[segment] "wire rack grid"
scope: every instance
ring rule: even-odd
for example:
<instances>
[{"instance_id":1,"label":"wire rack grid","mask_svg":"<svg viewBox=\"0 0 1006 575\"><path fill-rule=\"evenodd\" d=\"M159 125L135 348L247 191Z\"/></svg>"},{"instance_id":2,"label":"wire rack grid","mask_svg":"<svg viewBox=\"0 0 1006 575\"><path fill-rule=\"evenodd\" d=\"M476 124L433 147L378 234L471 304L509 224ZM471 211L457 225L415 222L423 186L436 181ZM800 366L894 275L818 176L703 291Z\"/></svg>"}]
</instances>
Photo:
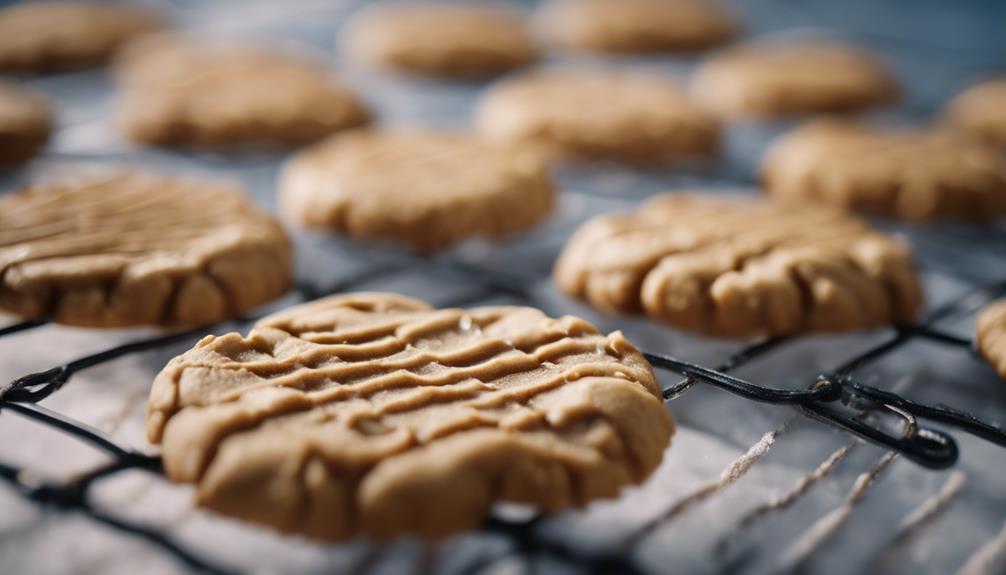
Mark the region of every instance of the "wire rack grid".
<instances>
[{"instance_id":1,"label":"wire rack grid","mask_svg":"<svg viewBox=\"0 0 1006 575\"><path fill-rule=\"evenodd\" d=\"M1001 225L911 227L879 221L914 244L931 306L920 324L870 333L760 341L749 345L697 338L636 318L603 316L558 294L549 282L550 263L572 229L593 214L630 207L653 192L678 188L734 193L750 184L758 150L783 127L739 126L729 132L726 160L717 168L689 174L580 169L559 173L563 196L557 216L545 228L502 246L471 244L434 258L419 258L381 246L357 246L332 238L297 235L300 283L291 295L269 309L331 293L359 289L402 291L443 306L512 303L539 307L552 315L575 312L606 330L622 329L660 365L686 378L663 377L680 428L662 466L646 484L615 501L554 517L542 517L522 508L502 506L480 532L436 544L408 541L384 545L361 541L335 547L292 540L193 510L187 489L166 484L140 433L147 385L161 364L204 334L247 329L253 317L183 333L93 332L63 328L40 321L13 323L0 330L3 377L0 430L8 440L0 452L1 502L9 512L0 525L0 568L49 572L206 571L429 573L562 572L843 572L994 573L1006 549L1003 450L959 432L960 460L952 471L929 472L886 450L803 417L798 409L753 403L694 382L758 383L763 388L805 390L824 375L887 390L930 404L948 403L976 413L985 420L1000 421L1006 397L995 377L970 351L973 314L1006 286L1006 229ZM904 32L877 31L873 20L895 8L885 2L843 15L824 2L795 7L766 0L741 6L753 33L816 24L869 44L888 55L911 89L896 119L928 118L951 91L1006 62L993 37L919 36L940 14L906 16ZM107 76L89 72L36 81L66 109L55 143L32 171L43 174L92 166L143 165L166 171L195 169L242 180L258 202L273 207L272 187L279 158L185 156L126 148L105 122L112 103ZM301 1L279 9L266 3L169 3L184 26L222 34L251 34L327 52L338 21L354 8L348 3ZM381 77L353 69L343 71L375 101L383 119L462 127L478 88ZM882 423L875 398L851 405L872 428ZM695 62L657 59L633 63L685 74ZM976 4L953 21L968 25L984 6ZM3 187L10 190L23 180L18 174Z\"/></svg>"}]
</instances>

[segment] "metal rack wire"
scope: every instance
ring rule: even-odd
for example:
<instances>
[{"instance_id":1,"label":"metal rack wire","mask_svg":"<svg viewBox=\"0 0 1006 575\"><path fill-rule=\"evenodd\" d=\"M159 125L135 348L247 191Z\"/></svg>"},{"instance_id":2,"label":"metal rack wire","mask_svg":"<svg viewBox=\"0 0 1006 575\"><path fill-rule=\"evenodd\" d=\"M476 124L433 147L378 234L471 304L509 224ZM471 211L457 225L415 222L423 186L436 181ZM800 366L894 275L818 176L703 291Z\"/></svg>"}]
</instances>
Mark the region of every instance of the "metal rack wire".
<instances>
[{"instance_id":1,"label":"metal rack wire","mask_svg":"<svg viewBox=\"0 0 1006 575\"><path fill-rule=\"evenodd\" d=\"M945 468L955 464L958 454L956 442L947 433L920 425L919 420L928 420L954 427L1006 448L1006 431L952 408L920 404L888 391L856 382L854 372L896 351L913 339L925 339L967 351L972 341L938 330L935 323L974 309L976 304L1006 293L1006 281L973 290L936 308L918 325L898 326L891 337L842 362L832 373L819 375L806 390L775 389L729 375L735 370L786 345L787 339L768 339L746 346L714 369L653 352L643 353L654 367L683 375L685 379L664 389L664 400L671 402L701 382L753 401L796 407L800 413L839 428L888 450L887 465L898 453L926 467ZM129 522L90 505L89 489L100 480L130 469L162 474L160 459L122 446L97 429L37 404L70 382L75 373L121 357L195 339L214 330L210 326L133 341L16 379L0 389L0 413L8 410L64 432L107 453L112 461L63 482L50 482L36 476L31 470L0 462L0 477L27 499L59 510L80 512L101 523L146 540L162 548L190 568L213 573L226 573L228 568L176 543L167 535L145 525ZM626 537L620 553L585 556L534 537L533 525L546 519L540 516L517 523L493 517L485 528L511 539L514 552L533 555L542 553L590 572L640 572L624 551L638 544L659 525L675 517L688 506L727 485L739 469L735 469L703 490L682 499L659 517ZM451 262L441 264L443 273L454 274L483 287L474 295L452 305L471 305L494 294L504 293L530 305L536 304L521 278ZM301 282L294 290L301 301L346 291L401 270L400 266L382 266L324 289ZM45 320L30 320L4 328L0 337L9 337L47 324ZM898 418L903 426L897 435L886 431L876 422L881 416ZM257 317L242 317L223 323L238 326L252 324ZM465 571L474 573L485 564L481 560ZM837 402L848 406L844 411L829 405ZM751 459L741 461L741 467L754 463ZM792 418L774 434L785 431ZM418 259L413 265L429 263Z\"/></svg>"},{"instance_id":2,"label":"metal rack wire","mask_svg":"<svg viewBox=\"0 0 1006 575\"><path fill-rule=\"evenodd\" d=\"M1003 445L1003 430L951 410L916 403L886 394L888 381L880 389L862 384L860 377L867 368L891 357L911 355L906 346L922 340L967 355L973 342L942 330L942 323L970 316L982 305L1006 290L1001 273L1006 267L1006 230L983 228L978 232L961 229L928 230L914 238L923 266L941 266L977 243L999 247L998 266L986 266L993 277L958 268L939 271L981 287L948 299L916 325L899 326L867 349L836 359L838 366L803 382L804 388L778 389L732 375L758 361L771 361L800 339L756 341L720 362L692 362L666 355L663 349L648 349L651 363L684 377L664 390L665 398L672 403L703 383L752 399L784 404L787 417L752 444L741 447L741 455L692 490L671 494L655 515L623 534L615 547L583 551L547 535L546 526L556 519L537 515L527 519L491 518L482 530L506 540L506 548L474 558L456 572L478 573L508 558L549 558L584 573L642 573L631 552L654 539L657 531L685 517L688 511L721 495L766 457L774 442L796 426L801 414L839 426L885 448L856 479L841 504L812 524L780 553L781 571L806 565L890 468L899 453L930 467L944 467L956 459L956 442L948 433L925 426L924 421L960 429ZM256 319L249 316L202 329L137 339L0 385L0 417L22 416L37 425L62 431L69 440L90 444L109 456L109 461L63 481L51 480L32 468L0 461L0 477L27 500L61 512L78 514L163 550L187 569L222 574L236 569L203 547L181 544L170 531L127 518L123 509L108 510L94 501L94 490L105 482L132 471L162 479L159 457L123 446L106 433L38 404L68 386L79 373L116 360L190 341L217 329L242 329ZM805 498L813 487L833 474L841 462L862 449L863 441L850 437L786 490L746 510L733 526L716 535L714 571L740 572L751 553L744 540L769 518ZM527 277L438 259L438 272L482 287L472 293L441 305L470 306L503 294L518 303L550 309L527 285L543 279L537 274ZM853 37L890 46L895 51L921 51L927 69L930 58L948 58L975 74L1004 65L1000 48L969 54L960 46L936 44L923 34L886 34L862 29ZM960 493L963 474L954 472L897 526L870 565L881 566L947 508ZM380 282L393 274L431 265L429 260L412 260L376 268L332 285L298 284L296 298L304 300ZM683 181L751 186L750 170L722 165L718 171L684 176ZM903 119L927 122L946 94L930 94L900 109ZM46 320L31 320L0 328L0 340L17 346L17 337L47 325ZM98 160L122 158L122 150L103 149L81 155L74 150L49 152L49 158ZM808 3L796 6L764 0L745 3L751 12L821 10ZM973 551L969 565L1006 546L1006 528ZM349 572L361 571L374 555L366 554ZM327 47L334 33L327 29L321 35ZM588 188L563 191L604 195ZM172 2L188 10L199 3Z\"/></svg>"}]
</instances>

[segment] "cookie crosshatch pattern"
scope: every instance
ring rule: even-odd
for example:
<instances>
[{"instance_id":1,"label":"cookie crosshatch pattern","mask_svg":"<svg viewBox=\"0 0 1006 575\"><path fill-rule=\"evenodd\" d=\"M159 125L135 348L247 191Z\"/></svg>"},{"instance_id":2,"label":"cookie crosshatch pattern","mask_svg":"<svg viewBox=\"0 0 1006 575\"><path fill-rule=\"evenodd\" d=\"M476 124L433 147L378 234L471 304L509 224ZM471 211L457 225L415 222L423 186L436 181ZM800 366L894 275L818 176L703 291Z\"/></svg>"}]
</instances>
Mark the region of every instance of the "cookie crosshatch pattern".
<instances>
[{"instance_id":1,"label":"cookie crosshatch pattern","mask_svg":"<svg viewBox=\"0 0 1006 575\"><path fill-rule=\"evenodd\" d=\"M211 572L484 573L516 571L603 572L770 572L803 568L816 573L996 573L1006 539L1000 482L1003 450L951 427L920 420L920 426L949 431L960 450L955 468L937 473L804 416L801 410L757 403L707 387L709 377L728 387L747 380L775 389L804 390L816 382L823 397L840 377L923 402L963 407L987 421L1003 423L1002 381L971 350L977 313L1004 291L1006 231L1002 223L918 225L881 220L871 222L912 247L927 304L913 325L893 329L740 342L696 336L638 316L605 314L562 294L550 279L553 263L574 230L597 214L633 211L655 193L680 190L712 196L750 191L761 154L784 126L751 123L723 125L723 157L714 165L653 171L576 164L557 171L555 215L543 226L502 243L470 242L434 256L417 257L383 244L363 244L289 228L296 251L296 288L261 311L194 331L83 330L32 320L0 327L0 433L11 439L0 446L0 571L181 573L197 569ZM520 506L497 506L481 528L440 542L355 540L331 545L279 534L196 508L191 487L172 485L162 475L160 456L145 440L145 404L156 373L208 334L248 333L257 317L321 295L364 291L399 292L444 309L512 305L539 308L549 317L579 316L605 334L619 330L650 357L677 425L672 445L648 480L618 497L565 513L538 515ZM941 115L952 95L1006 67L992 2L961 8L930 0L909 11L894 1L851 6L822 1L805 3L797 14L776 0L722 3L737 14L747 37L815 25L882 55L903 85L902 102L884 112L915 123ZM318 55L369 105L381 125L404 124L454 130L468 128L483 83L439 83L359 67L349 58L331 56L341 25L363 2L234 2L152 3L170 14L176 27L226 37L250 35ZM47 94L60 116L51 143L27 170L3 175L2 197L33 178L94 168L147 167L160 173L191 173L239 181L258 204L277 214L275 187L283 156L256 151L235 156L129 147L115 132L111 83L102 71L22 79L27 86ZM648 56L619 62L688 75L702 57ZM871 411L865 422L901 422L859 399L850 406ZM897 31L879 31L873 22L903 22ZM691 362L659 367L666 355Z\"/></svg>"},{"instance_id":2,"label":"cookie crosshatch pattern","mask_svg":"<svg viewBox=\"0 0 1006 575\"><path fill-rule=\"evenodd\" d=\"M602 309L629 313L639 311L679 328L725 337L785 336L809 332L854 330L913 322L923 299L909 249L892 237L878 233L851 216L824 208L781 204L745 198L715 199L684 193L655 195L630 214L604 214L582 225L570 239L556 263L555 282L565 293L588 301Z\"/></svg>"},{"instance_id":3,"label":"cookie crosshatch pattern","mask_svg":"<svg viewBox=\"0 0 1006 575\"><path fill-rule=\"evenodd\" d=\"M82 177L30 186L0 198L0 220L5 228L0 244L7 254L4 260L4 281L0 283L0 310L33 319L48 318L55 323L89 327L112 327L142 325L190 326L210 324L248 311L285 293L291 284L291 243L275 218L253 207L237 187L219 183L166 177L140 172L120 172L92 178Z\"/></svg>"},{"instance_id":4,"label":"cookie crosshatch pattern","mask_svg":"<svg viewBox=\"0 0 1006 575\"><path fill-rule=\"evenodd\" d=\"M147 436L162 446L166 474L174 481L197 483L198 503L225 514L269 525L282 531L338 541L360 534L383 539L411 535L442 537L479 527L497 501L517 502L556 511L618 494L623 486L643 481L657 466L673 429L652 370L637 350L618 332L604 336L588 323L575 317L549 318L536 309L514 306L435 310L420 301L392 294L363 292L319 299L263 318L245 338L236 333L202 339L194 348L172 360L154 381L148 406Z\"/></svg>"}]
</instances>

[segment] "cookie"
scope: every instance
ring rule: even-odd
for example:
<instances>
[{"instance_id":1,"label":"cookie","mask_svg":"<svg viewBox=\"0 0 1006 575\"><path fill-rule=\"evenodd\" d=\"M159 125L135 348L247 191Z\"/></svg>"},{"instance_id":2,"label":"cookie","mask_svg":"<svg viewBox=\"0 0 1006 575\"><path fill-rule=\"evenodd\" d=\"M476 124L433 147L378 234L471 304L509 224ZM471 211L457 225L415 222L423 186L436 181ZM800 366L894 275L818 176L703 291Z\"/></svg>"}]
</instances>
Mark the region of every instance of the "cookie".
<instances>
[{"instance_id":1,"label":"cookie","mask_svg":"<svg viewBox=\"0 0 1006 575\"><path fill-rule=\"evenodd\" d=\"M684 158L713 155L718 149L719 125L713 116L691 101L673 80L654 73L601 70L545 69L507 79L490 88L478 105L476 124L481 134L493 139L537 146L563 159L586 160L602 160L645 165L665 165Z\"/></svg>"},{"instance_id":2,"label":"cookie","mask_svg":"<svg viewBox=\"0 0 1006 575\"><path fill-rule=\"evenodd\" d=\"M124 43L139 36L160 29L163 25L160 16L148 10L129 6L82 2L30 2L0 9L0 72L49 72L95 66L107 62Z\"/></svg>"},{"instance_id":3,"label":"cookie","mask_svg":"<svg viewBox=\"0 0 1006 575\"><path fill-rule=\"evenodd\" d=\"M674 429L650 365L620 332L602 336L589 322L570 316L555 319L527 306L437 310L415 299L388 293L338 295L298 306L259 321L246 338L237 333L205 337L194 348L170 361L155 379L148 404L147 429L150 441L161 444L165 471L172 481L196 484L197 504L227 515L314 538L342 540L359 534L379 538L413 535L439 537L479 527L496 501L520 502L550 512L617 495L623 486L643 481L657 467Z\"/></svg>"},{"instance_id":4,"label":"cookie","mask_svg":"<svg viewBox=\"0 0 1006 575\"><path fill-rule=\"evenodd\" d=\"M27 318L49 317L57 323L91 327L108 327L152 324L173 325L206 325L241 313L283 294L291 284L291 257L289 241L273 217L254 208L239 190L225 184L208 183L135 172L123 172L101 177L34 185L0 197L0 310Z\"/></svg>"},{"instance_id":5,"label":"cookie","mask_svg":"<svg viewBox=\"0 0 1006 575\"><path fill-rule=\"evenodd\" d=\"M545 5L536 17L537 26L550 44L568 49L612 53L648 53L697 51L724 43L736 34L737 23L730 13L716 3L704 0L594 0L553 0Z\"/></svg>"},{"instance_id":6,"label":"cookie","mask_svg":"<svg viewBox=\"0 0 1006 575\"><path fill-rule=\"evenodd\" d=\"M338 232L360 240L394 239L421 251L440 249L472 236L502 237L528 229L546 217L552 209L554 189L541 156L505 144L493 143L459 133L423 131L382 131L360 130L337 135L298 154L283 168L279 189L281 209L288 217L308 227Z\"/></svg>"},{"instance_id":7,"label":"cookie","mask_svg":"<svg viewBox=\"0 0 1006 575\"><path fill-rule=\"evenodd\" d=\"M907 247L840 212L817 206L777 204L761 200L665 193L646 202L633 213L599 216L582 226L568 242L554 269L556 285L572 297L585 299L602 310L617 312L642 312L676 327L722 337L784 336L808 332L857 330L911 321L922 304L921 288Z\"/></svg>"},{"instance_id":8,"label":"cookie","mask_svg":"<svg viewBox=\"0 0 1006 575\"><path fill-rule=\"evenodd\" d=\"M1006 156L1000 151L972 138L944 130L895 129L836 120L817 120L784 136L768 150L762 162L763 183L770 193L780 198L818 201L848 209L912 220L927 220L943 218L986 219L1006 213Z\"/></svg>"},{"instance_id":9,"label":"cookie","mask_svg":"<svg viewBox=\"0 0 1006 575\"><path fill-rule=\"evenodd\" d=\"M977 346L980 353L996 370L1001 377L1006 379L1006 298L990 305L982 311L978 318L976 333Z\"/></svg>"},{"instance_id":10,"label":"cookie","mask_svg":"<svg viewBox=\"0 0 1006 575\"><path fill-rule=\"evenodd\" d=\"M310 143L337 131L365 123L368 115L359 99L330 75L323 67L307 59L263 46L205 41L175 36L158 35L130 45L117 63L117 75L123 89L120 105L120 126L127 138L138 143L160 146L224 149L258 146L284 148Z\"/></svg>"},{"instance_id":11,"label":"cookie","mask_svg":"<svg viewBox=\"0 0 1006 575\"><path fill-rule=\"evenodd\" d=\"M53 126L53 121L49 106L43 97L35 91L5 82L0 82L0 167L8 167L22 164L34 156L48 142Z\"/></svg>"},{"instance_id":12,"label":"cookie","mask_svg":"<svg viewBox=\"0 0 1006 575\"><path fill-rule=\"evenodd\" d=\"M1006 79L999 79L974 85L955 97L948 106L947 116L951 124L957 128L997 146L1006 147Z\"/></svg>"},{"instance_id":13,"label":"cookie","mask_svg":"<svg viewBox=\"0 0 1006 575\"><path fill-rule=\"evenodd\" d=\"M504 5L477 2L471 4L402 2L370 6L350 20L345 40L346 48L360 60L379 67L412 73L452 77L482 77L496 75L529 63L537 58L537 50L520 13Z\"/></svg>"},{"instance_id":14,"label":"cookie","mask_svg":"<svg viewBox=\"0 0 1006 575\"><path fill-rule=\"evenodd\" d=\"M725 117L769 118L820 113L854 112L897 100L898 85L889 71L871 55L858 47L832 41L812 40L794 41L772 40L756 42L728 49L713 57L700 67L692 82L692 94L696 99Z\"/></svg>"}]
</instances>

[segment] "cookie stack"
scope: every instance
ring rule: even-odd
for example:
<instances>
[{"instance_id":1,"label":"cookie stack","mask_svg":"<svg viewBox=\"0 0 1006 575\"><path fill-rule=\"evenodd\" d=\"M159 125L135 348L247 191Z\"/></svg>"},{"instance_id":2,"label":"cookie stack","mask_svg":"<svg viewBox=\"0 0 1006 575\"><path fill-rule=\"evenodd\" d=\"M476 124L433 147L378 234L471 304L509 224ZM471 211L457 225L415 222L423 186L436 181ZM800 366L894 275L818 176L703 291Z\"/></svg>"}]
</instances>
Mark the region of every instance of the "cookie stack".
<instances>
[{"instance_id":1,"label":"cookie stack","mask_svg":"<svg viewBox=\"0 0 1006 575\"><path fill-rule=\"evenodd\" d=\"M570 235L554 266L556 288L609 314L643 314L672 328L711 337L743 339L884 328L914 321L925 300L910 246L852 213L911 221L992 219L1006 213L1006 82L993 81L970 88L951 102L942 120L920 127L893 127L848 116L897 103L904 90L881 57L838 38L797 36L740 40L741 21L720 5L703 0L550 0L530 16L496 3L398 3L368 6L347 19L335 44L347 58L338 74L332 57L250 38L225 38L170 28L167 18L147 11L99 4L42 2L0 9L0 72L34 75L110 64L117 88L115 125L134 153L216 158L226 163L255 154L288 154L276 179L277 205L287 224L373 246L402 245L421 258L477 238L495 242L527 233L547 220L560 203L556 171L583 169L635 171L715 170L723 141L736 124L809 120L765 150L757 193L712 197L698 188L653 196L629 213L597 215ZM206 337L167 364L153 382L147 413L148 439L162 447L165 471L173 481L195 484L197 502L211 510L287 532L328 540L411 535L441 537L478 527L498 501L525 503L549 513L617 495L624 486L643 482L657 467L675 429L651 367L620 331L606 335L576 316L553 318L529 306L440 309L390 292L334 295L264 317L248 332ZM292 237L277 217L254 204L237 185L204 177L156 174L132 166L111 173L38 183L0 196L0 311L82 327L205 326L241 315L284 296L294 283ZM352 87L361 76L413 88L430 82L480 91L467 128L388 123L370 92ZM56 124L44 95L20 84L0 83L0 165L16 169L44 150ZM1001 305L986 312L979 325L979 348L1006 378L1006 313ZM631 61L632 57L696 59L711 50L689 80Z\"/></svg>"}]
</instances>

